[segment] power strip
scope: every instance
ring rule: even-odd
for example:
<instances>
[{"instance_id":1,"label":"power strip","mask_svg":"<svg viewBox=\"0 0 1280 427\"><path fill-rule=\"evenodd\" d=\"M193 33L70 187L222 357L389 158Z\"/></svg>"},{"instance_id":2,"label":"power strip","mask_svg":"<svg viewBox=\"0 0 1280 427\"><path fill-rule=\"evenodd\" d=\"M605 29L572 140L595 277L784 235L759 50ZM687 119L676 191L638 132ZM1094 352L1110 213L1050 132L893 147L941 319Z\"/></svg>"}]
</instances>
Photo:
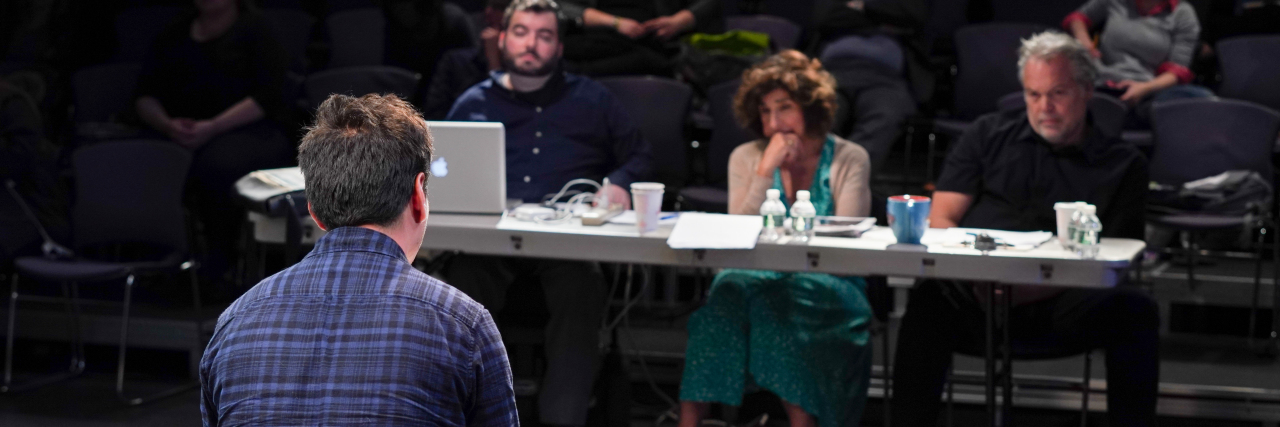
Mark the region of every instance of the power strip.
<instances>
[{"instance_id":1,"label":"power strip","mask_svg":"<svg viewBox=\"0 0 1280 427\"><path fill-rule=\"evenodd\" d=\"M582 214L581 219L582 225L587 226L600 226L608 222L608 220L620 214L624 211L621 204L611 204L609 209L599 208L594 208L589 211Z\"/></svg>"}]
</instances>

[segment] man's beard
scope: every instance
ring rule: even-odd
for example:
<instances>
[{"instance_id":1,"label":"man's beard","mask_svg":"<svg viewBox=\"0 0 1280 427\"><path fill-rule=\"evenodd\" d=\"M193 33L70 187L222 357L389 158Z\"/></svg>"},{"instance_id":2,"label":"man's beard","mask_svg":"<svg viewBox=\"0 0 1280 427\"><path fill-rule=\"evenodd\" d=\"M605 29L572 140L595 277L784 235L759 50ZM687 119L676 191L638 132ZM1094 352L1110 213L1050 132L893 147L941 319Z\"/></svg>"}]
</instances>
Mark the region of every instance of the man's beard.
<instances>
[{"instance_id":1,"label":"man's beard","mask_svg":"<svg viewBox=\"0 0 1280 427\"><path fill-rule=\"evenodd\" d=\"M525 77L543 77L549 75L555 71L559 58L554 57L549 59L539 68L532 70L524 70L517 66L515 59L504 49L501 56L501 63L505 71ZM537 54L532 52L526 52L534 55L537 56Z\"/></svg>"}]
</instances>

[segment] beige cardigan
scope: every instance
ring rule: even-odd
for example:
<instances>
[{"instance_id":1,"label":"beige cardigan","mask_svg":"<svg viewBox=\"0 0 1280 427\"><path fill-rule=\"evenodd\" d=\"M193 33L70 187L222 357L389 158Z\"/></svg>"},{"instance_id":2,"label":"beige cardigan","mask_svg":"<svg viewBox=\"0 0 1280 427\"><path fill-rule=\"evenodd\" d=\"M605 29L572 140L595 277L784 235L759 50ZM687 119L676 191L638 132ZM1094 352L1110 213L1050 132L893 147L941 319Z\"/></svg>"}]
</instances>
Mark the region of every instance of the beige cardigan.
<instances>
[{"instance_id":1,"label":"beige cardigan","mask_svg":"<svg viewBox=\"0 0 1280 427\"><path fill-rule=\"evenodd\" d=\"M869 155L863 147L839 137L835 137L835 146L830 171L830 184L834 205L833 211L836 216L868 216L870 211L871 196L869 186L870 168ZM729 195L728 208L730 214L758 215L760 207L766 197L766 191L774 186L774 177L758 177L755 171L764 153L756 140L741 145L732 152L729 162ZM794 194L789 199L794 200Z\"/></svg>"}]
</instances>

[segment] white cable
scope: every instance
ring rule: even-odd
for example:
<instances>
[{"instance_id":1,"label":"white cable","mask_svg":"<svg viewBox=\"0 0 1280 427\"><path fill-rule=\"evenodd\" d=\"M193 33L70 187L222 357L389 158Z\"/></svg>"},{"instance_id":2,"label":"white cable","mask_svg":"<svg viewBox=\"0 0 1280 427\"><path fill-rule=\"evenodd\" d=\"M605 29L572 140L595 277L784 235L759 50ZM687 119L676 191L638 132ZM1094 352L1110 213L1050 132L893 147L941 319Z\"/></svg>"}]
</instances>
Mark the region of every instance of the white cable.
<instances>
[{"instance_id":1,"label":"white cable","mask_svg":"<svg viewBox=\"0 0 1280 427\"><path fill-rule=\"evenodd\" d=\"M566 222L576 216L575 212L581 211L580 207L588 203L587 200L594 198L603 186L590 179L575 179L568 182L554 195L540 203L541 207L553 209L553 213L549 215L511 215L515 219L532 222L539 224L556 224ZM557 205L557 201L569 193L569 189L576 185L588 185L594 188L597 192L576 192L562 205ZM503 212L505 217L508 212ZM517 212L522 208L516 208Z\"/></svg>"},{"instance_id":2,"label":"white cable","mask_svg":"<svg viewBox=\"0 0 1280 427\"><path fill-rule=\"evenodd\" d=\"M554 205L556 201L563 197L570 187L580 184L589 185L593 187L598 191L601 189L601 184L589 179L580 178L578 179L574 179L565 184L560 191L549 199L543 202L544 205L549 206Z\"/></svg>"},{"instance_id":3,"label":"white cable","mask_svg":"<svg viewBox=\"0 0 1280 427\"><path fill-rule=\"evenodd\" d=\"M669 396L658 387L649 370L643 355L637 350L636 358L639 362L643 373L650 388L654 392L668 404L675 408L679 406L678 402ZM629 316L623 316L623 330L633 349L637 347L631 332L631 327L629 323Z\"/></svg>"},{"instance_id":4,"label":"white cable","mask_svg":"<svg viewBox=\"0 0 1280 427\"><path fill-rule=\"evenodd\" d=\"M602 332L611 330L606 326L609 324L608 311L611 305L613 296L617 289L619 281L619 277L621 270L621 266L614 269L614 275L606 298L604 311L605 315L601 319L600 329ZM624 302L626 297L624 294Z\"/></svg>"},{"instance_id":5,"label":"white cable","mask_svg":"<svg viewBox=\"0 0 1280 427\"><path fill-rule=\"evenodd\" d=\"M630 285L631 265L628 266L628 280L624 298L625 304L613 322L609 323L605 329L610 330L618 326L629 313L629 310L644 297L644 293L648 288L649 277L647 268L642 266L640 269L643 279L641 287L637 296L629 301L625 300L630 296Z\"/></svg>"},{"instance_id":6,"label":"white cable","mask_svg":"<svg viewBox=\"0 0 1280 427\"><path fill-rule=\"evenodd\" d=\"M635 340L632 335L629 320L629 310L642 299L648 287L649 275L645 267L640 268L643 279L640 290L635 298L630 298L633 277L634 264L628 264L627 278L624 287L624 298L631 299L625 303L616 320L603 330L611 330L621 322L623 326L623 330L632 348L636 348ZM651 389L667 403L673 407L678 407L678 403L658 387L649 370L643 356L637 353L636 358L639 362L647 382Z\"/></svg>"}]
</instances>

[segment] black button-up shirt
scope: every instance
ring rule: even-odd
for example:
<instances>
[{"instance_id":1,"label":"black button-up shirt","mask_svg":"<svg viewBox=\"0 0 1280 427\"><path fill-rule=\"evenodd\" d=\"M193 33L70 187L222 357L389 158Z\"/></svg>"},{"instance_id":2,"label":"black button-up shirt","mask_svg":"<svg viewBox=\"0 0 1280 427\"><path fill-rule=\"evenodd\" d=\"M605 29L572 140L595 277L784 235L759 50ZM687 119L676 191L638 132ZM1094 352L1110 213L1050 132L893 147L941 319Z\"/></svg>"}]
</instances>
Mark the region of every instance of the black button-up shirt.
<instances>
[{"instance_id":1,"label":"black button-up shirt","mask_svg":"<svg viewBox=\"0 0 1280 427\"><path fill-rule=\"evenodd\" d=\"M496 121L504 124L506 133L507 196L529 202L540 202L546 196L557 192L571 179L584 178L600 181L607 176L611 183L627 189L632 182L649 179L652 167L650 147L619 102L607 88L595 81L569 73L556 73L542 89L528 93L519 93L506 89L500 82L504 73L493 72L490 78L469 88L455 103L446 120L454 121Z\"/></svg>"},{"instance_id":2,"label":"black button-up shirt","mask_svg":"<svg viewBox=\"0 0 1280 427\"><path fill-rule=\"evenodd\" d=\"M1144 229L1144 210L1147 187L1147 161L1135 147L1118 139L1105 137L1090 125L1082 142L1074 146L1054 147L1034 132L1027 119L1025 108L980 117L951 149L937 183L937 190L956 192L974 196L974 200L961 221L959 226L1020 231L1056 231L1055 202L1084 201L1097 206L1103 236L1142 239Z\"/></svg>"}]
</instances>

